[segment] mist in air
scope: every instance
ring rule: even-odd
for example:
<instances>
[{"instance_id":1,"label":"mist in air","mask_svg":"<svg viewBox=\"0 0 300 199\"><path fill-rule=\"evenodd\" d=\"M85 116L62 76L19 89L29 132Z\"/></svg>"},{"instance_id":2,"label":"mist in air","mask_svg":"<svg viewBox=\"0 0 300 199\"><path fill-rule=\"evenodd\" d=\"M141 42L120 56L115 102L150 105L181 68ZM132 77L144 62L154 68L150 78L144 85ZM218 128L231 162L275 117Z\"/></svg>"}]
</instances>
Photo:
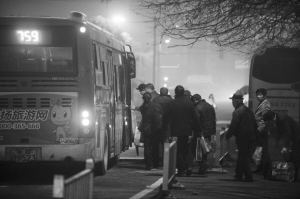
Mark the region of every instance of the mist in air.
<instances>
[{"instance_id":1,"label":"mist in air","mask_svg":"<svg viewBox=\"0 0 300 199\"><path fill-rule=\"evenodd\" d=\"M135 88L141 83L153 83L157 91L164 86L168 88L171 95L174 95L174 88L178 85L182 85L185 89L190 90L192 94L200 94L203 98L212 103L212 98L216 104L217 120L227 120L231 118L231 114L233 110L229 97L236 92L247 94L248 90L249 62L249 57L245 57L237 52L231 51L228 52L220 47L214 45L208 41L200 41L192 46L185 46L173 47L176 45L185 45L187 41L177 41L170 38L160 36L158 31L155 35L154 31L152 19L139 16L132 12L132 9L136 8L137 4L133 1L126 0L122 1L111 1L108 3L97 1L84 2L51 0L45 1L32 0L28 1L23 1L12 0L8 1L0 1L0 10L2 16L18 15L43 16L62 17L67 18L71 11L79 11L85 13L90 21L92 21L114 33L117 37L126 43L131 45L137 61L137 78L132 80L132 92L133 102L138 105L142 102L140 94ZM117 15L124 16L126 19L124 23L115 24L110 20ZM168 40L169 43L164 42Z\"/></svg>"}]
</instances>

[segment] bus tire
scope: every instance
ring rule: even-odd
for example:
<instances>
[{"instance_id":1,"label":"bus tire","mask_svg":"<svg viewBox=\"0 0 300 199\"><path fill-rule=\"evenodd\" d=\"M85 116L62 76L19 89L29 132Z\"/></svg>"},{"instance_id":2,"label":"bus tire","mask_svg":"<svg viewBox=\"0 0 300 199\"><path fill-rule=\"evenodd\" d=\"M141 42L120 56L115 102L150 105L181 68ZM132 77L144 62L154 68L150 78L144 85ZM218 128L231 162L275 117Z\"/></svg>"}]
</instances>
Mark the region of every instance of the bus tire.
<instances>
[{"instance_id":1,"label":"bus tire","mask_svg":"<svg viewBox=\"0 0 300 199\"><path fill-rule=\"evenodd\" d=\"M109 163L108 168L109 169L116 165L119 161L120 159L120 154L117 155L110 159Z\"/></svg>"}]
</instances>

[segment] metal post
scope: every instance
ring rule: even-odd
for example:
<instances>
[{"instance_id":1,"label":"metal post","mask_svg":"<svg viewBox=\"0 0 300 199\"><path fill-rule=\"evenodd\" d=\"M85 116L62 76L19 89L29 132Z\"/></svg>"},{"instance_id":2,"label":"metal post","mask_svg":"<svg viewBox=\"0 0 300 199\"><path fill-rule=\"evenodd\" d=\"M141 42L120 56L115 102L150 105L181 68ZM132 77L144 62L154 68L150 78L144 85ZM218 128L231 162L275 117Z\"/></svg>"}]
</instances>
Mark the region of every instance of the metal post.
<instances>
[{"instance_id":1,"label":"metal post","mask_svg":"<svg viewBox=\"0 0 300 199\"><path fill-rule=\"evenodd\" d=\"M153 84L156 88L157 87L156 82L156 54L157 52L156 41L157 43L156 39L157 41L156 37L158 36L156 36L157 32L156 34L157 29L156 24L156 18L153 19L154 24L154 28L153 43Z\"/></svg>"},{"instance_id":2,"label":"metal post","mask_svg":"<svg viewBox=\"0 0 300 199\"><path fill-rule=\"evenodd\" d=\"M93 197L93 189L94 185L93 187L94 183L93 185L94 180L93 169L94 171L94 161L91 159L87 159L86 162L86 169L91 169L92 171L90 174L89 179L89 185L90 183L89 190L89 198L87 199L92 199Z\"/></svg>"},{"instance_id":3,"label":"metal post","mask_svg":"<svg viewBox=\"0 0 300 199\"><path fill-rule=\"evenodd\" d=\"M53 189L53 198L64 198L64 176L60 175L56 175L54 176Z\"/></svg>"}]
</instances>

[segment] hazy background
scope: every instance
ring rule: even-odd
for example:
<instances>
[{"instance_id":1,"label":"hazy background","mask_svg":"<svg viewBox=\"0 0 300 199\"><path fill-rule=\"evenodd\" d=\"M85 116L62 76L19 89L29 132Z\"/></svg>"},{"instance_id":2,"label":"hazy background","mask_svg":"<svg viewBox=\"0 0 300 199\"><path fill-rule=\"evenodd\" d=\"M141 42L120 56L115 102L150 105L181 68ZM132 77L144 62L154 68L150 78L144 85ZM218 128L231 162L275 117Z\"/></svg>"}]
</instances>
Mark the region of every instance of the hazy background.
<instances>
[{"instance_id":1,"label":"hazy background","mask_svg":"<svg viewBox=\"0 0 300 199\"><path fill-rule=\"evenodd\" d=\"M131 11L138 8L137 0L113 0L107 3L98 1L60 0L0 0L0 12L2 16L15 15L48 16L68 18L70 11L79 11L85 13L89 19L99 16L110 19L116 16L121 16L126 20L122 23L116 24L118 28L125 32L127 37L126 42L131 45L136 56L137 62L137 78L132 81L132 89L136 88L139 83L154 83L157 92L165 83L169 89L172 96L174 92L175 85L182 85L193 94L199 93L205 99L209 102L209 95L213 93L217 107L216 111L218 120L230 120L233 109L231 102L228 98L235 92L243 87L247 88L248 82L249 66L248 57L245 57L236 52L225 52L219 46L214 46L208 41L202 41L196 44L192 47L171 47L177 44L186 44L186 41L175 41L171 39L167 45L164 41L171 38L161 38L158 32L156 36L156 42L154 45L154 38L153 23L152 19L134 13ZM156 82L153 82L153 52L156 48L156 59L157 63ZM134 103L141 104L141 97L137 91L133 89L132 92ZM164 81L165 77L167 77L168 81ZM248 89L244 89L244 93Z\"/></svg>"}]
</instances>

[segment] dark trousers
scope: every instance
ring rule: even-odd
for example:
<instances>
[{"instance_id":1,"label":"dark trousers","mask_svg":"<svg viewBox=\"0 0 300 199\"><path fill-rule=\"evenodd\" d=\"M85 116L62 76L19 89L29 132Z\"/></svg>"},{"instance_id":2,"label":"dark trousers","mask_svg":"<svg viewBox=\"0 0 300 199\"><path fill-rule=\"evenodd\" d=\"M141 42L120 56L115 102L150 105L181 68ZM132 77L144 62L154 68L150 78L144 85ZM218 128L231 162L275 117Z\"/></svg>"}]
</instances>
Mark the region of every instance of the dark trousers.
<instances>
[{"instance_id":1,"label":"dark trousers","mask_svg":"<svg viewBox=\"0 0 300 199\"><path fill-rule=\"evenodd\" d=\"M251 168L250 161L252 154L253 146L255 142L254 140L247 140L249 141L238 142L237 144L238 152L238 156L235 170L236 176L238 179L242 179L244 174L246 180L247 179L253 179Z\"/></svg>"},{"instance_id":2,"label":"dark trousers","mask_svg":"<svg viewBox=\"0 0 300 199\"><path fill-rule=\"evenodd\" d=\"M197 141L197 137L193 137L193 138L189 144L189 151L190 149L189 154L190 154L189 161L191 166L190 167L193 165L193 162L196 156L196 149Z\"/></svg>"},{"instance_id":3,"label":"dark trousers","mask_svg":"<svg viewBox=\"0 0 300 199\"><path fill-rule=\"evenodd\" d=\"M262 151L261 164L257 167L258 171L262 171L264 176L267 177L268 175L269 170L270 166L270 155L268 145L268 132L266 131L262 131L264 132L257 132L256 145L256 146L260 146L263 147Z\"/></svg>"},{"instance_id":4,"label":"dark trousers","mask_svg":"<svg viewBox=\"0 0 300 199\"><path fill-rule=\"evenodd\" d=\"M144 156L146 167L146 168L150 168L149 169L153 167L153 161L152 163L153 158L152 151L152 142L151 135L146 135L148 136L144 136Z\"/></svg>"},{"instance_id":5,"label":"dark trousers","mask_svg":"<svg viewBox=\"0 0 300 199\"><path fill-rule=\"evenodd\" d=\"M151 167L157 168L159 165L159 145L160 145L162 141L161 136L160 134L154 134L152 135L148 135L144 137L144 155L145 163L147 168L153 168Z\"/></svg>"},{"instance_id":6,"label":"dark trousers","mask_svg":"<svg viewBox=\"0 0 300 199\"><path fill-rule=\"evenodd\" d=\"M159 167L160 157L160 151L159 149L163 142L162 139L162 135L158 133L152 135L152 146L153 162L153 167L155 168Z\"/></svg>"},{"instance_id":7,"label":"dark trousers","mask_svg":"<svg viewBox=\"0 0 300 199\"><path fill-rule=\"evenodd\" d=\"M190 147L188 142L189 136L181 136L177 137L177 165L178 173L180 174L182 173L190 167Z\"/></svg>"}]
</instances>

